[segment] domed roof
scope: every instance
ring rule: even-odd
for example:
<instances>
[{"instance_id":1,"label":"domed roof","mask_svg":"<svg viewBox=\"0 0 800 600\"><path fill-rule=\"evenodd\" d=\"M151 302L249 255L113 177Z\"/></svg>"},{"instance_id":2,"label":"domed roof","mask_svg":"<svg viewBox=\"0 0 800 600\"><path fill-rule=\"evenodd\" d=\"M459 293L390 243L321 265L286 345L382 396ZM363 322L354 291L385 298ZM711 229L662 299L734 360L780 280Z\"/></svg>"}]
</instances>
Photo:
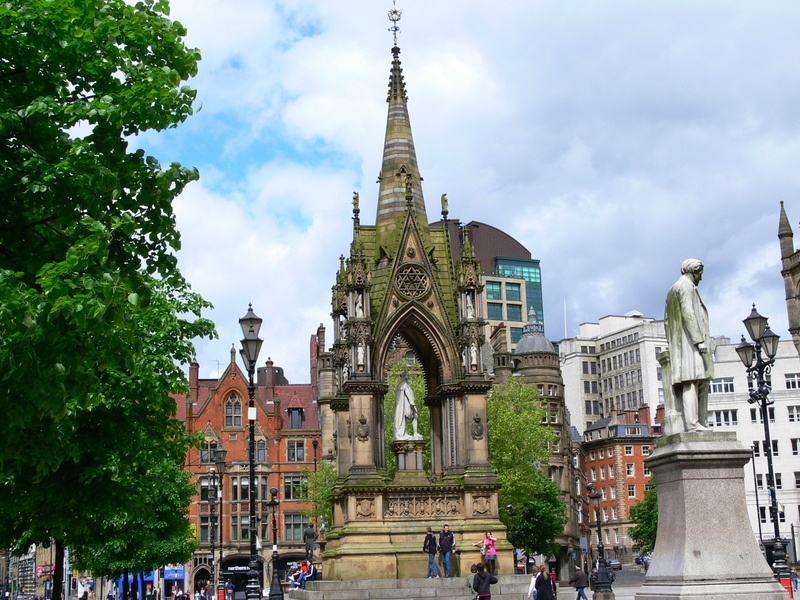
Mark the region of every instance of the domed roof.
<instances>
[{"instance_id":1,"label":"domed roof","mask_svg":"<svg viewBox=\"0 0 800 600\"><path fill-rule=\"evenodd\" d=\"M529 312L529 319L528 323L523 329L523 335L517 344L513 354L518 354L538 352L544 352L555 353L555 349L551 342L544 336L543 329L543 323L538 321L535 309L532 306Z\"/></svg>"}]
</instances>

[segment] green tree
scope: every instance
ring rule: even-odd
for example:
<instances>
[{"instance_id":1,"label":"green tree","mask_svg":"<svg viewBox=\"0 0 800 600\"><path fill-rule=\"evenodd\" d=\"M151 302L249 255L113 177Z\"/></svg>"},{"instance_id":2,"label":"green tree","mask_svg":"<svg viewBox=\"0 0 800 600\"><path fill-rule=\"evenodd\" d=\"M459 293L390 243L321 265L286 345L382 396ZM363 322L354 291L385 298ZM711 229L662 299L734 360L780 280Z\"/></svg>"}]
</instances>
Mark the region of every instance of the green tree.
<instances>
[{"instance_id":1,"label":"green tree","mask_svg":"<svg viewBox=\"0 0 800 600\"><path fill-rule=\"evenodd\" d=\"M186 512L192 491L182 467L191 440L175 417L175 403L170 394L186 391L185 376L178 366L193 358L192 338L213 335L213 325L200 315L209 305L190 290L177 268L175 252L181 246L171 202L198 173L174 163L165 169L142 149L129 150L129 140L141 133L176 126L191 114L195 92L181 83L195 74L200 53L183 45L184 27L169 20L166 0L143 0L133 5L121 0L11 0L0 4L0 248L0 370L2 376L0 408L6 422L0 446L0 547L24 547L33 542L68 544L79 562L99 573L177 561L192 552Z\"/></svg>"},{"instance_id":2,"label":"green tree","mask_svg":"<svg viewBox=\"0 0 800 600\"><path fill-rule=\"evenodd\" d=\"M565 507L557 486L542 473L542 466L547 464L551 451L551 444L557 440L556 433L546 424L547 410L534 387L512 377L505 383L493 386L487 400L489 447L490 462L502 486L499 492L499 501L501 508L501 520L510 533L512 544L531 553L551 553L555 537L562 533L567 520Z\"/></svg>"},{"instance_id":3,"label":"green tree","mask_svg":"<svg viewBox=\"0 0 800 600\"><path fill-rule=\"evenodd\" d=\"M655 545L658 522L658 507L656 485L655 478L651 478L651 487L646 490L643 500L630 508L630 518L636 525L629 529L629 534L634 541L640 546L640 554L646 554L653 551Z\"/></svg>"},{"instance_id":4,"label":"green tree","mask_svg":"<svg viewBox=\"0 0 800 600\"><path fill-rule=\"evenodd\" d=\"M336 468L330 460L323 460L319 463L317 471L306 471L308 489L307 496L312 506L311 510L302 511L304 515L316 521L319 527L329 527L332 523L332 509L331 496L337 478Z\"/></svg>"}]
</instances>

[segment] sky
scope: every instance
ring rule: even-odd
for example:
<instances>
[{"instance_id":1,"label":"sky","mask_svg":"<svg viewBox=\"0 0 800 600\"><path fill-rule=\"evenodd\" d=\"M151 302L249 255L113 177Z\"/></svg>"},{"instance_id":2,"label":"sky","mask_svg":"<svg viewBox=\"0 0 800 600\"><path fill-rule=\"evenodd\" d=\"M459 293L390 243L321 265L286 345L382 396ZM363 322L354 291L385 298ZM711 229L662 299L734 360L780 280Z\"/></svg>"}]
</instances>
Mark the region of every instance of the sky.
<instances>
[{"instance_id":1,"label":"sky","mask_svg":"<svg viewBox=\"0 0 800 600\"><path fill-rule=\"evenodd\" d=\"M553 341L577 335L579 324L634 310L661 319L666 292L680 274L680 263L691 256L705 262L701 292L709 311L712 333L738 340L753 302L781 338L789 338L777 233L781 200L796 231L800 220L800 4L794 0L681 2L518 0L488 3L475 0L396 0L402 14L399 37L411 122L429 219L439 220L440 195L447 192L451 219L489 223L513 236L541 261L546 334ZM200 176L174 203L183 243L178 263L195 290L212 303L219 339L196 343L201 377L216 377L230 360L230 347L242 338L238 323L249 304L263 320L260 365L270 356L293 384L309 382L309 342L320 323L332 330L330 297L340 254L347 254L352 236L352 194L360 192L362 225L374 224L387 109L386 96L391 61L390 0L172 0L171 18L188 27L187 44L202 51L198 75L188 83L198 90L197 113L173 131L144 135L136 142L165 164L174 161L199 168Z\"/></svg>"}]
</instances>

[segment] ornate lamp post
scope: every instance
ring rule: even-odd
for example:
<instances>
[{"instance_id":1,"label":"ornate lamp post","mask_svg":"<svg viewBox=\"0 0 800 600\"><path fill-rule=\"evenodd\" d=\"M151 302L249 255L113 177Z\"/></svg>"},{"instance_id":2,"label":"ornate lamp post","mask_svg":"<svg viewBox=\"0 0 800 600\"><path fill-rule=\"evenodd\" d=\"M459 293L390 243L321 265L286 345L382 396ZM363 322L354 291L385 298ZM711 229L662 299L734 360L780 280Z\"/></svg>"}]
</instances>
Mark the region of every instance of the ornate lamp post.
<instances>
[{"instance_id":1,"label":"ornate lamp post","mask_svg":"<svg viewBox=\"0 0 800 600\"><path fill-rule=\"evenodd\" d=\"M219 573L213 574L217 583L218 597L222 597L218 590L224 590L225 586L221 574L222 570L223 550L223 476L226 465L225 459L228 451L221 447L214 448L213 461L215 463L218 476L218 482L217 493L215 500L218 505L218 525L217 529L218 533L219 551L218 560L216 564Z\"/></svg>"},{"instance_id":2,"label":"ornate lamp post","mask_svg":"<svg viewBox=\"0 0 800 600\"><path fill-rule=\"evenodd\" d=\"M284 593L280 581L277 568L278 553L277 536L277 531L276 510L279 504L277 499L278 491L277 487L270 487L271 500L266 504L272 508L272 532L273 536L272 557L272 576L269 594L269 600L284 600Z\"/></svg>"},{"instance_id":3,"label":"ornate lamp post","mask_svg":"<svg viewBox=\"0 0 800 600\"><path fill-rule=\"evenodd\" d=\"M256 316L250 303L247 314L239 320L244 337L241 341L242 346L240 354L248 373L249 381L248 391L249 399L248 410L249 432L249 485L250 489L249 500L249 525L250 559L248 573L248 582L246 588L246 596L248 600L260 600L262 594L259 579L259 567L256 542L257 532L256 513L255 464L255 428L257 413L255 405L255 391L254 376L257 358L263 341L258 336L262 319Z\"/></svg>"},{"instance_id":4,"label":"ornate lamp post","mask_svg":"<svg viewBox=\"0 0 800 600\"><path fill-rule=\"evenodd\" d=\"M592 483L587 483L588 498L593 500L595 505L595 516L597 527L597 532L598 540L597 547L598 553L597 576L594 585L594 590L595 594L604 593L610 595L605 597L614 598L611 582L610 570L606 561L604 551L604 545L602 539L602 533L600 511L600 501L602 497L601 493L596 489Z\"/></svg>"},{"instance_id":5,"label":"ornate lamp post","mask_svg":"<svg viewBox=\"0 0 800 600\"><path fill-rule=\"evenodd\" d=\"M759 406L765 434L765 452L768 467L767 484L769 500L769 510L774 528L774 539L772 555L773 561L772 567L775 577L783 583L790 581L791 575L786 563L785 545L780 536L779 515L776 492L769 422L769 407L775 402L769 398L771 388L766 379L770 372L778 348L779 336L771 331L768 325L768 319L758 313L754 304L751 313L743 322L754 344L748 343L743 336L736 350L747 370L749 386L749 395L748 402ZM762 349L766 357L762 357Z\"/></svg>"},{"instance_id":6,"label":"ornate lamp post","mask_svg":"<svg viewBox=\"0 0 800 600\"><path fill-rule=\"evenodd\" d=\"M209 535L211 547L211 575L208 583L211 590L215 589L214 585L216 573L215 550L215 541L217 526L217 516L216 512L217 496L217 473L216 468L212 466L208 469L211 476L209 492L210 524L210 531Z\"/></svg>"},{"instance_id":7,"label":"ornate lamp post","mask_svg":"<svg viewBox=\"0 0 800 600\"><path fill-rule=\"evenodd\" d=\"M318 444L318 440L314 439L312 442L314 457L313 455L314 465L314 472L317 472L317 456Z\"/></svg>"}]
</instances>

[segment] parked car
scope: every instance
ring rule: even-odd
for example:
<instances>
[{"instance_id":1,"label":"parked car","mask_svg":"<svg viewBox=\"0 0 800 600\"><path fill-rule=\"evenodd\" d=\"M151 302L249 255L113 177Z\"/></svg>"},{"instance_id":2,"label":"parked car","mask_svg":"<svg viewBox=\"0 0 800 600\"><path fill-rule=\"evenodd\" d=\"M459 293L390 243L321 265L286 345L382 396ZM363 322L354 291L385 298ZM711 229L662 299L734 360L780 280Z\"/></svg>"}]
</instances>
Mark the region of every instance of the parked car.
<instances>
[{"instance_id":1,"label":"parked car","mask_svg":"<svg viewBox=\"0 0 800 600\"><path fill-rule=\"evenodd\" d=\"M611 569L616 570L622 570L622 564L620 560L616 559L608 560L608 564Z\"/></svg>"}]
</instances>

